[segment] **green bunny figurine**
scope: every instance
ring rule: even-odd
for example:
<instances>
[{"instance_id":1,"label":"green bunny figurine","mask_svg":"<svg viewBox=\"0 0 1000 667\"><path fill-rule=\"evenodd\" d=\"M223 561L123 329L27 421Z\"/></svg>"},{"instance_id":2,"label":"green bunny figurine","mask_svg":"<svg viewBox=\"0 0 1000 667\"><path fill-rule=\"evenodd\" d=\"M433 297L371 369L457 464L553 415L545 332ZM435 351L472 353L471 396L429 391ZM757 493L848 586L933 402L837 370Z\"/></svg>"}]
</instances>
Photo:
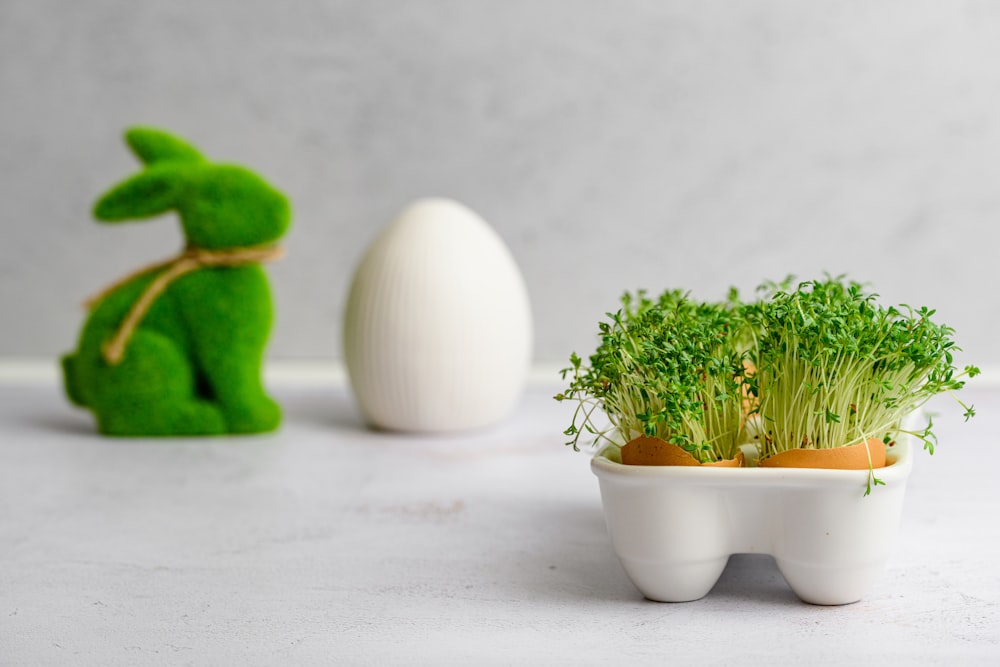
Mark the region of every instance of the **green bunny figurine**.
<instances>
[{"instance_id":1,"label":"green bunny figurine","mask_svg":"<svg viewBox=\"0 0 1000 667\"><path fill-rule=\"evenodd\" d=\"M268 432L280 426L281 408L264 391L260 373L273 316L269 284L260 262L276 259L282 253L276 244L290 225L290 206L286 197L246 168L209 162L192 145L153 127L127 130L125 140L146 168L107 191L95 205L94 216L104 223L143 219L176 210L187 241L187 249L172 259L141 270L112 285L90 302L90 311L81 333L77 351L62 358L66 391L71 401L94 412L100 433L119 436L203 435Z\"/></svg>"}]
</instances>

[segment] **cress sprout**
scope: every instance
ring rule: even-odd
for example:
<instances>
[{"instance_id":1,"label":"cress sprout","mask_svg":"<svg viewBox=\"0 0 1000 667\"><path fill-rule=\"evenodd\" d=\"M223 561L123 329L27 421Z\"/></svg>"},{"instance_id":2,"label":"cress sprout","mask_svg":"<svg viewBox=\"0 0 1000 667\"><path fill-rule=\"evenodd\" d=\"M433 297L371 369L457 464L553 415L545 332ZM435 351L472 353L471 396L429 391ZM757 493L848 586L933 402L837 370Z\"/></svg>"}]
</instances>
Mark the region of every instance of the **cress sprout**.
<instances>
[{"instance_id":1,"label":"cress sprout","mask_svg":"<svg viewBox=\"0 0 1000 667\"><path fill-rule=\"evenodd\" d=\"M744 435L746 395L742 392L745 354L741 308L735 290L725 303L702 303L677 290L664 292L655 302L642 291L622 296L622 307L598 325L601 342L586 366L575 352L571 357L571 366L562 371L563 380L572 373L569 387L554 398L578 402L570 425L564 433L572 439L566 443L576 449L583 433L621 445L642 433L680 446L704 463L733 458ZM599 425L595 412L606 416L610 424Z\"/></svg>"},{"instance_id":2,"label":"cress sprout","mask_svg":"<svg viewBox=\"0 0 1000 667\"><path fill-rule=\"evenodd\" d=\"M934 310L905 305L884 307L857 282L832 277L800 283L795 287L769 285L769 296L743 309L756 339L749 354L756 371L747 378L749 392L757 399L753 412L760 415L760 448L762 458L793 448L832 448L876 438L889 442L903 429L903 420L937 394L962 389L965 377L974 377L980 370L970 365L960 372L953 364L953 353L958 351L951 328L933 321ZM930 422L920 431L905 431L919 438L932 454L936 440ZM967 419L974 415L974 408L959 400Z\"/></svg>"},{"instance_id":3,"label":"cress sprout","mask_svg":"<svg viewBox=\"0 0 1000 667\"><path fill-rule=\"evenodd\" d=\"M575 352L561 375L571 383L555 399L577 403L570 425L564 432L575 450L584 433L620 446L639 435L653 436L682 447L703 463L733 458L742 443L755 442L761 459L794 448L820 449L844 446L878 437L888 444L900 433L911 433L932 453L936 440L931 419L923 429L907 430L904 420L936 394L958 390L980 371L975 367L955 368L953 329L933 321L935 310L907 306L883 307L858 283L828 276L821 280L762 284L760 301L743 304L734 288L725 302L698 302L679 290L667 291L654 300L643 291L622 296L620 309L599 324L600 343L586 364ZM958 400L968 419L975 414L973 407ZM870 482L881 483L871 474Z\"/></svg>"}]
</instances>

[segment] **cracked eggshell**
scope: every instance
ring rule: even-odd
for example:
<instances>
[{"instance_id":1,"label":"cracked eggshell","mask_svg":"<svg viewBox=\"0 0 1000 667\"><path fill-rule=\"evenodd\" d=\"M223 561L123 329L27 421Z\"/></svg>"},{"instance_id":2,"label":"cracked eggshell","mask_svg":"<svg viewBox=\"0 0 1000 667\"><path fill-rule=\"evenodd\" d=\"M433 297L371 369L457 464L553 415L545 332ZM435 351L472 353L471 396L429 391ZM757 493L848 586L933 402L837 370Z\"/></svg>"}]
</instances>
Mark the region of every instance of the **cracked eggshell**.
<instances>
[{"instance_id":1,"label":"cracked eggshell","mask_svg":"<svg viewBox=\"0 0 1000 667\"><path fill-rule=\"evenodd\" d=\"M354 394L367 420L376 427L392 430L422 432L449 431L483 427L499 421L511 411L520 396L530 362L532 347L532 320L528 295L520 270L502 239L480 216L462 204L448 199L424 199L411 204L376 238L359 263L352 280L345 313L343 339L346 366Z\"/></svg>"}]
</instances>

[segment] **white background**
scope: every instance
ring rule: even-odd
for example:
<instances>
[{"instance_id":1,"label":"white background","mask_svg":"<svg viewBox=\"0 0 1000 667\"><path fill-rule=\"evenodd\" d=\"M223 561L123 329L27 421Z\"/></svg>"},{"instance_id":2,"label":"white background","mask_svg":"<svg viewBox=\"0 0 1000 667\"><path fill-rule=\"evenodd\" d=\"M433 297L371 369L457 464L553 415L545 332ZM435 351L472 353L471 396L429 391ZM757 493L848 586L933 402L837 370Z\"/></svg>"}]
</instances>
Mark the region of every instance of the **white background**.
<instances>
[{"instance_id":1,"label":"white background","mask_svg":"<svg viewBox=\"0 0 1000 667\"><path fill-rule=\"evenodd\" d=\"M0 357L48 358L74 347L84 297L127 270L174 253L182 243L174 220L102 228L89 219L90 206L101 192L137 168L120 139L124 126L157 124L192 139L211 157L250 165L288 193L296 209L288 259L271 269L279 312L271 358L338 360L340 320L352 269L378 230L413 198L445 194L467 203L495 226L519 262L531 293L536 326L535 362L549 365L592 349L596 323L625 289L683 287L703 298L721 297L732 283L748 294L764 279L843 272L874 285L887 301L937 307L942 320L955 327L969 362L1000 364L997 250L1000 216L1000 4L986 2L757 0L753 2L662 1L312 0L286 3L260 0L133 2L126 0L3 0L0 4L0 198L5 240L0 245Z\"/></svg>"}]
</instances>

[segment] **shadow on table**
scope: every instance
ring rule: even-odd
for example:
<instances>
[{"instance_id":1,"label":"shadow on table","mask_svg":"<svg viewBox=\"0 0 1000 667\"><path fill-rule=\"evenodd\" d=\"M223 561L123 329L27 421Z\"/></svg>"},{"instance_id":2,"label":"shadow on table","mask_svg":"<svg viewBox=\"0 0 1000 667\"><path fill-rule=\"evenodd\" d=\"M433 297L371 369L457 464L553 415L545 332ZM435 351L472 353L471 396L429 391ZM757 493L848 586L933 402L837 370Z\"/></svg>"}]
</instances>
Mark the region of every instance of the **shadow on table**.
<instances>
[{"instance_id":1,"label":"shadow on table","mask_svg":"<svg viewBox=\"0 0 1000 667\"><path fill-rule=\"evenodd\" d=\"M89 414L83 413L78 414L48 414L25 417L19 420L34 429L66 435L81 436L96 436L97 432L93 420L89 418Z\"/></svg>"},{"instance_id":2,"label":"shadow on table","mask_svg":"<svg viewBox=\"0 0 1000 667\"><path fill-rule=\"evenodd\" d=\"M311 388L306 390L280 391L274 395L283 408L283 426L300 425L323 430L335 429L363 432L369 430L360 412L349 393L342 389ZM74 405L60 395L54 403L51 390L44 393L39 392L38 401L29 399L26 408L11 412L9 421L31 431L42 431L64 435L93 436L97 434L94 418L88 410ZM0 398L4 398L0 391Z\"/></svg>"},{"instance_id":3,"label":"shadow on table","mask_svg":"<svg viewBox=\"0 0 1000 667\"><path fill-rule=\"evenodd\" d=\"M773 557L762 554L734 554L729 560L725 570L707 597L714 600L752 600L757 603L800 606L804 604L795 596L778 569Z\"/></svg>"},{"instance_id":4,"label":"shadow on table","mask_svg":"<svg viewBox=\"0 0 1000 667\"><path fill-rule=\"evenodd\" d=\"M614 553L599 505L556 504L543 507L534 507L533 522L549 527L559 526L559 530L551 530L553 539L543 542L544 548L536 556L537 568L545 567L550 575L539 581L531 581L531 595L548 597L562 602L603 601L638 601L644 599L641 593L633 586ZM713 604L744 601L779 606L799 606L803 605L789 588L771 556L758 554L734 554L730 559L718 582L704 599L688 603L665 603L648 601L649 604Z\"/></svg>"},{"instance_id":5,"label":"shadow on table","mask_svg":"<svg viewBox=\"0 0 1000 667\"><path fill-rule=\"evenodd\" d=\"M333 428L352 431L370 431L348 389L342 388L331 388L323 387L301 390L276 392L276 398L283 406L285 424L298 424L326 430Z\"/></svg>"}]
</instances>

